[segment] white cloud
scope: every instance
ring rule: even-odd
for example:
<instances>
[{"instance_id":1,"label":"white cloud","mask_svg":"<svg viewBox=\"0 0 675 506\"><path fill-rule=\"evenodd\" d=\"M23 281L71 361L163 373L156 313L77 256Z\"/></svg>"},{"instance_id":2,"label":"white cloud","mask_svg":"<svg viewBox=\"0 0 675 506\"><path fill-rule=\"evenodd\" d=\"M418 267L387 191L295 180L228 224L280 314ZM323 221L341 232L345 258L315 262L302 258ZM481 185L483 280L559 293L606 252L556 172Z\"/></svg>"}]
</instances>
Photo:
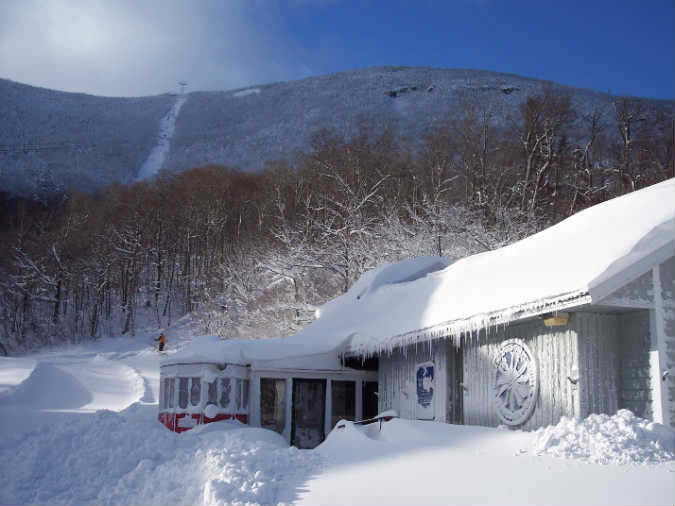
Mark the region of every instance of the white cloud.
<instances>
[{"instance_id":1,"label":"white cloud","mask_svg":"<svg viewBox=\"0 0 675 506\"><path fill-rule=\"evenodd\" d=\"M285 32L281 15L268 7L275 4L243 0L161 0L10 0L0 2L0 77L51 88L105 95L145 95L175 90L177 81L184 79L188 82L188 89L229 89L264 82L297 78L309 73L302 60L302 52Z\"/></svg>"}]
</instances>

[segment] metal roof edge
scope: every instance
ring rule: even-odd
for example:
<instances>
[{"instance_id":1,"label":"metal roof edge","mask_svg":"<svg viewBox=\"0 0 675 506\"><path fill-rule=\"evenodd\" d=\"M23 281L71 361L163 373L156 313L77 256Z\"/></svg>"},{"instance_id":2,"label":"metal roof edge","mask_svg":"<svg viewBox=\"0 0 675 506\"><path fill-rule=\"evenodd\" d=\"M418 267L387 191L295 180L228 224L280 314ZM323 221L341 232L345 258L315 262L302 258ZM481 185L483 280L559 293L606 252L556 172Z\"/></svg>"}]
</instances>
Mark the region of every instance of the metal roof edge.
<instances>
[{"instance_id":1,"label":"metal roof edge","mask_svg":"<svg viewBox=\"0 0 675 506\"><path fill-rule=\"evenodd\" d=\"M593 300L587 290L580 290L544 299L520 307L500 309L483 315L476 314L466 318L444 322L428 327L407 332L389 337L375 346L358 349L349 349L345 350L345 356L364 357L376 355L384 349L399 348L423 342L447 338L459 339L463 334L472 335L481 330L499 326L551 312L562 311L576 307L592 304ZM457 332L455 329L460 328L470 329L474 329ZM475 322L481 322L478 326Z\"/></svg>"}]
</instances>

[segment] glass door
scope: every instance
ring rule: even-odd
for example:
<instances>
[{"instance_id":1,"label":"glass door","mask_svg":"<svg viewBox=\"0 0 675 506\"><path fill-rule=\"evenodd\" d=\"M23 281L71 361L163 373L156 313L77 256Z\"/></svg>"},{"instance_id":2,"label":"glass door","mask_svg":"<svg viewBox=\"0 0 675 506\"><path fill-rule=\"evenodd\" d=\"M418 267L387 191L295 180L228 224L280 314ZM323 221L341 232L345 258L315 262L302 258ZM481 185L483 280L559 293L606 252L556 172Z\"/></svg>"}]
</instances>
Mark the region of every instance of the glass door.
<instances>
[{"instance_id":1,"label":"glass door","mask_svg":"<svg viewBox=\"0 0 675 506\"><path fill-rule=\"evenodd\" d=\"M313 448L322 442L325 436L324 431L326 380L322 379L297 379L293 378L293 399L292 422L291 444L298 448L305 449Z\"/></svg>"}]
</instances>

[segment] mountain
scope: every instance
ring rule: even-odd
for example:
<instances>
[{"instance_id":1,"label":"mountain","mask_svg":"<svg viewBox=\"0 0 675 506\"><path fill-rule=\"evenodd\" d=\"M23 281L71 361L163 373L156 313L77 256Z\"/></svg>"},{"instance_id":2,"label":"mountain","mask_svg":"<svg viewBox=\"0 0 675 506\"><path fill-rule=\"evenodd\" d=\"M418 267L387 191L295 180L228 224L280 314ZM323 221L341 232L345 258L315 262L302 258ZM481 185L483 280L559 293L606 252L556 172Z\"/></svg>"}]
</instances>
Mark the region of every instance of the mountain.
<instances>
[{"instance_id":1,"label":"mountain","mask_svg":"<svg viewBox=\"0 0 675 506\"><path fill-rule=\"evenodd\" d=\"M149 149L156 141L158 123L174 99L167 95L143 98L108 98L42 89L0 79L0 189L23 196L40 196L71 187L91 191L116 181L127 182L131 180L148 154Z\"/></svg>"},{"instance_id":2,"label":"mountain","mask_svg":"<svg viewBox=\"0 0 675 506\"><path fill-rule=\"evenodd\" d=\"M309 150L312 135L325 128L349 137L363 125L377 132L388 128L415 145L426 131L438 125L460 107L462 97L470 96L476 102L490 107L498 125L504 126L518 114L520 104L529 96L542 91L545 81L513 75L485 71L404 67L378 67L227 91L190 93L186 96L166 95L137 98L109 98L42 89L0 79L0 189L13 194L38 197L68 188L92 191L116 181L126 183L153 175L157 170L180 171L206 164L222 164L245 170L261 169L270 160L292 157L295 152ZM581 115L598 109L610 123L614 116L611 94L553 84L554 88L571 92L573 105ZM644 99L646 114L672 116L673 105L671 101Z\"/></svg>"}]
</instances>

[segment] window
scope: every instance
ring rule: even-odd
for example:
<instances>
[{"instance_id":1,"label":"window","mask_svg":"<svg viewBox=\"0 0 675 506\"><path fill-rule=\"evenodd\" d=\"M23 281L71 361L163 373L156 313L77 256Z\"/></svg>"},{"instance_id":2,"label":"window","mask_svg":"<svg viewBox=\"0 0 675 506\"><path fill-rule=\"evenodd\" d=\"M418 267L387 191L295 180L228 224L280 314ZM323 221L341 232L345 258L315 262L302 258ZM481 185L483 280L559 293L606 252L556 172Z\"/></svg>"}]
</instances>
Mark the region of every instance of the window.
<instances>
[{"instance_id":1,"label":"window","mask_svg":"<svg viewBox=\"0 0 675 506\"><path fill-rule=\"evenodd\" d=\"M279 433L283 432L285 425L286 395L286 379L281 379L261 378L260 389L260 397L261 427L273 430Z\"/></svg>"},{"instance_id":2,"label":"window","mask_svg":"<svg viewBox=\"0 0 675 506\"><path fill-rule=\"evenodd\" d=\"M169 401L169 397L171 385L173 378L165 378L161 384L162 390L160 393L161 405L161 409L167 409L172 407Z\"/></svg>"},{"instance_id":3,"label":"window","mask_svg":"<svg viewBox=\"0 0 675 506\"><path fill-rule=\"evenodd\" d=\"M229 406L231 397L231 378L220 378L220 408L226 408Z\"/></svg>"},{"instance_id":4,"label":"window","mask_svg":"<svg viewBox=\"0 0 675 506\"><path fill-rule=\"evenodd\" d=\"M246 411L248 410L249 398L249 380L245 379L242 382L242 408L245 412Z\"/></svg>"},{"instance_id":5,"label":"window","mask_svg":"<svg viewBox=\"0 0 675 506\"><path fill-rule=\"evenodd\" d=\"M194 406L199 406L201 403L201 379L198 377L192 377L191 380L190 399L190 403Z\"/></svg>"},{"instance_id":6,"label":"window","mask_svg":"<svg viewBox=\"0 0 675 506\"><path fill-rule=\"evenodd\" d=\"M169 392L167 408L171 409L175 407L175 378L170 378L168 379L169 383Z\"/></svg>"},{"instance_id":7,"label":"window","mask_svg":"<svg viewBox=\"0 0 675 506\"><path fill-rule=\"evenodd\" d=\"M331 381L332 411L332 428L341 419L354 421L355 417L355 401L356 383L353 381Z\"/></svg>"},{"instance_id":8,"label":"window","mask_svg":"<svg viewBox=\"0 0 675 506\"><path fill-rule=\"evenodd\" d=\"M236 403L236 409L238 413L241 410L242 404L242 384L241 386L242 380L238 378L236 380L236 389L235 393Z\"/></svg>"},{"instance_id":9,"label":"window","mask_svg":"<svg viewBox=\"0 0 675 506\"><path fill-rule=\"evenodd\" d=\"M210 383L208 383L208 388L207 405L210 404L214 404L214 406L217 402L217 380L215 380Z\"/></svg>"},{"instance_id":10,"label":"window","mask_svg":"<svg viewBox=\"0 0 675 506\"><path fill-rule=\"evenodd\" d=\"M236 403L237 411L248 411L248 392L249 380L238 378L236 380Z\"/></svg>"},{"instance_id":11,"label":"window","mask_svg":"<svg viewBox=\"0 0 675 506\"><path fill-rule=\"evenodd\" d=\"M188 400L188 378L182 377L179 380L179 408L183 409L187 408Z\"/></svg>"}]
</instances>

